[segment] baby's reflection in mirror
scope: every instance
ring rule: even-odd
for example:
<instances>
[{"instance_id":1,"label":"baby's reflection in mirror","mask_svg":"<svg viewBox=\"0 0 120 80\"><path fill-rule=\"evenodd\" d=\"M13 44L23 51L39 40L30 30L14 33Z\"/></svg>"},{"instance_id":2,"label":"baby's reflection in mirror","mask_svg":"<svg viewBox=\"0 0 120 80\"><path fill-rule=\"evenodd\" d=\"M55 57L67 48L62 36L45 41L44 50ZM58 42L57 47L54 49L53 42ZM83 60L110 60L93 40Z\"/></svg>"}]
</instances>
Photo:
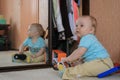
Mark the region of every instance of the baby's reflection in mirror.
<instances>
[{"instance_id":1,"label":"baby's reflection in mirror","mask_svg":"<svg viewBox=\"0 0 120 80\"><path fill-rule=\"evenodd\" d=\"M12 61L15 62L21 62L32 63L45 62L46 60L47 59L48 59L46 55L49 55L45 53L48 53L48 49L45 42L45 39L44 39L46 36L45 32L41 24L35 23L34 23L32 24L28 27L28 33L27 31L28 37L20 46L19 50L20 51L12 56ZM25 51L23 50L27 47L29 50L30 51Z\"/></svg>"}]
</instances>

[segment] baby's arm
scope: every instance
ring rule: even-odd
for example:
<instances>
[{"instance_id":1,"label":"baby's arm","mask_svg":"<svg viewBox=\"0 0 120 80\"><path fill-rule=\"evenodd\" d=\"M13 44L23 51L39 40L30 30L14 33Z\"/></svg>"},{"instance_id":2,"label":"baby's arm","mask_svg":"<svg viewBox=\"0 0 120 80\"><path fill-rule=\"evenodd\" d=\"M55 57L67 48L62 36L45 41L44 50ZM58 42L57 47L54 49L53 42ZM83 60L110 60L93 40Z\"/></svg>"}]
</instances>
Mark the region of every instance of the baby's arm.
<instances>
[{"instance_id":1,"label":"baby's arm","mask_svg":"<svg viewBox=\"0 0 120 80\"><path fill-rule=\"evenodd\" d=\"M62 60L65 62L73 62L73 61L78 59L85 53L87 49L83 47L79 47L81 48L78 48L69 56L66 58Z\"/></svg>"},{"instance_id":2,"label":"baby's arm","mask_svg":"<svg viewBox=\"0 0 120 80\"><path fill-rule=\"evenodd\" d=\"M23 53L24 51L25 45L24 47L22 43L19 48L19 53Z\"/></svg>"}]
</instances>

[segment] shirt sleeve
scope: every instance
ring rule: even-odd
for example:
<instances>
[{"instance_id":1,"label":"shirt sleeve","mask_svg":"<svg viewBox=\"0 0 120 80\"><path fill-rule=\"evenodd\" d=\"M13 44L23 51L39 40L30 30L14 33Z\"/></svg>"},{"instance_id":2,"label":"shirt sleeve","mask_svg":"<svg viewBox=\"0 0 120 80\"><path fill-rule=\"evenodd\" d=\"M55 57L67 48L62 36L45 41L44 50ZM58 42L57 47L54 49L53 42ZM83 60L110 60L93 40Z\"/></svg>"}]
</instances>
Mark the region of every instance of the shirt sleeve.
<instances>
[{"instance_id":1,"label":"shirt sleeve","mask_svg":"<svg viewBox=\"0 0 120 80\"><path fill-rule=\"evenodd\" d=\"M83 47L88 49L92 44L94 41L94 40L91 36L87 35L82 37L78 46L79 47Z\"/></svg>"},{"instance_id":2,"label":"shirt sleeve","mask_svg":"<svg viewBox=\"0 0 120 80\"><path fill-rule=\"evenodd\" d=\"M29 38L28 38L23 42L23 46L28 46Z\"/></svg>"}]
</instances>

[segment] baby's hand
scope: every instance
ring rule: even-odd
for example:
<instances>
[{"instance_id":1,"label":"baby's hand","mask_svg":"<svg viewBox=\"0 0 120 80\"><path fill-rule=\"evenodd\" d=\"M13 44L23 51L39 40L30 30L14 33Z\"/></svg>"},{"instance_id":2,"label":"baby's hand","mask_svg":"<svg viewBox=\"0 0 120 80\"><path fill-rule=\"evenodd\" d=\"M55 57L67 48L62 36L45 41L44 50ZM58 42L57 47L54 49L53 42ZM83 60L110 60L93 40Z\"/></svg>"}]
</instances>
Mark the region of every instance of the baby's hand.
<instances>
[{"instance_id":1,"label":"baby's hand","mask_svg":"<svg viewBox=\"0 0 120 80\"><path fill-rule=\"evenodd\" d=\"M36 58L38 56L35 55L31 55L32 58Z\"/></svg>"},{"instance_id":2,"label":"baby's hand","mask_svg":"<svg viewBox=\"0 0 120 80\"><path fill-rule=\"evenodd\" d=\"M69 62L67 58L62 58L61 61L64 62Z\"/></svg>"},{"instance_id":3,"label":"baby's hand","mask_svg":"<svg viewBox=\"0 0 120 80\"><path fill-rule=\"evenodd\" d=\"M18 52L18 54L23 54L23 52Z\"/></svg>"}]
</instances>

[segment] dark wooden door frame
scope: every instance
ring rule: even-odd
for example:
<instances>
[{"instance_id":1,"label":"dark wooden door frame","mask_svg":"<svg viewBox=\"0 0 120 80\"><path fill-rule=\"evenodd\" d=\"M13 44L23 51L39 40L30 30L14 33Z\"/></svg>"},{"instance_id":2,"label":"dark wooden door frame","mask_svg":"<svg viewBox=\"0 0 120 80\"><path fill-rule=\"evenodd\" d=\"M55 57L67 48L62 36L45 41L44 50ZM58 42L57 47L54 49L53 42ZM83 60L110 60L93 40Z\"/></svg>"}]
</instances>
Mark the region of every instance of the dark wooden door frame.
<instances>
[{"instance_id":1,"label":"dark wooden door frame","mask_svg":"<svg viewBox=\"0 0 120 80\"><path fill-rule=\"evenodd\" d=\"M82 15L90 15L90 0L82 0Z\"/></svg>"}]
</instances>

